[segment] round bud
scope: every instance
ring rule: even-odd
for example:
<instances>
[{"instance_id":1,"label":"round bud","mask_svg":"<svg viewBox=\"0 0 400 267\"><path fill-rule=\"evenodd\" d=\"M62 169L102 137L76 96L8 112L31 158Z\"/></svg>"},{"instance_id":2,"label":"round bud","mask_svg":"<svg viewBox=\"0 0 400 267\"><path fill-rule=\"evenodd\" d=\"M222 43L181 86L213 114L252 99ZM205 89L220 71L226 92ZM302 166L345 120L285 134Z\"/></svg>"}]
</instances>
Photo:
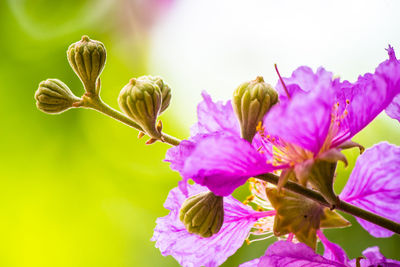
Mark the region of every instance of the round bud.
<instances>
[{"instance_id":1,"label":"round bud","mask_svg":"<svg viewBox=\"0 0 400 267\"><path fill-rule=\"evenodd\" d=\"M39 83L39 87L35 93L36 105L38 109L46 113L55 114L60 113L72 107L75 102L79 102L80 98L76 97L68 87L66 84L57 79L48 79Z\"/></svg>"},{"instance_id":2,"label":"round bud","mask_svg":"<svg viewBox=\"0 0 400 267\"><path fill-rule=\"evenodd\" d=\"M259 75L255 80L241 84L234 92L233 97L233 107L239 121L241 128L241 137L251 142L255 134L258 123L262 121L263 117L278 100L278 95L271 85L264 82L263 78Z\"/></svg>"},{"instance_id":3,"label":"round bud","mask_svg":"<svg viewBox=\"0 0 400 267\"><path fill-rule=\"evenodd\" d=\"M84 85L86 92L90 94L97 94L100 92L96 92L96 84L97 80L101 73L105 65L106 57L106 50L104 46L101 42L95 40L91 40L88 36L83 36L81 40L77 42L70 45L67 51L67 55L69 63Z\"/></svg>"},{"instance_id":4,"label":"round bud","mask_svg":"<svg viewBox=\"0 0 400 267\"><path fill-rule=\"evenodd\" d=\"M160 114L164 112L168 107L170 103L171 97L171 89L164 81L161 77L157 76L153 76L147 75L149 76L142 76L136 79L141 80L148 80L154 82L160 89L162 97L162 102L161 109L159 113Z\"/></svg>"},{"instance_id":5,"label":"round bud","mask_svg":"<svg viewBox=\"0 0 400 267\"><path fill-rule=\"evenodd\" d=\"M218 233L222 226L224 218L223 197L217 196L211 192L203 192L189 198L184 201L180 210L179 217L185 226L188 232L199 235L203 237L210 237L215 234Z\"/></svg>"},{"instance_id":6,"label":"round bud","mask_svg":"<svg viewBox=\"0 0 400 267\"><path fill-rule=\"evenodd\" d=\"M161 92L158 86L154 82L144 79L131 79L130 81L121 91L118 98L118 102L121 109L126 114L142 127L146 134L155 139L160 139L161 133L156 125L156 121L160 111L162 102Z\"/></svg>"}]
</instances>

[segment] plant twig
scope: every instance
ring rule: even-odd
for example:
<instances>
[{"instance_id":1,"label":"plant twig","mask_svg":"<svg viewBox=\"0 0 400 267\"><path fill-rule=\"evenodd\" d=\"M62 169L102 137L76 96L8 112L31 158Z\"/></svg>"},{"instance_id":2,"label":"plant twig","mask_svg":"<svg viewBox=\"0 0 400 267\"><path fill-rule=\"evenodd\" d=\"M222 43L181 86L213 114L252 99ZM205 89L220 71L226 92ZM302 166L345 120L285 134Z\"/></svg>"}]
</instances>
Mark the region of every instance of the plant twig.
<instances>
[{"instance_id":1,"label":"plant twig","mask_svg":"<svg viewBox=\"0 0 400 267\"><path fill-rule=\"evenodd\" d=\"M88 96L84 95L81 102L78 103L78 106L95 110L123 123L141 132L145 132L140 126L127 116L121 112L111 107L102 101L99 96ZM171 145L176 146L180 144L180 140L174 137L164 133L163 132L160 141L167 143Z\"/></svg>"},{"instance_id":2,"label":"plant twig","mask_svg":"<svg viewBox=\"0 0 400 267\"><path fill-rule=\"evenodd\" d=\"M338 199L338 201L334 208L357 217L373 223L398 234L400 234L400 224L388 219L363 209ZM302 186L294 182L288 181L284 187L286 189L304 196L317 202L326 207L331 207L331 205L324 199L322 195L315 191ZM279 177L271 173L260 175L255 178L277 185L278 183Z\"/></svg>"}]
</instances>

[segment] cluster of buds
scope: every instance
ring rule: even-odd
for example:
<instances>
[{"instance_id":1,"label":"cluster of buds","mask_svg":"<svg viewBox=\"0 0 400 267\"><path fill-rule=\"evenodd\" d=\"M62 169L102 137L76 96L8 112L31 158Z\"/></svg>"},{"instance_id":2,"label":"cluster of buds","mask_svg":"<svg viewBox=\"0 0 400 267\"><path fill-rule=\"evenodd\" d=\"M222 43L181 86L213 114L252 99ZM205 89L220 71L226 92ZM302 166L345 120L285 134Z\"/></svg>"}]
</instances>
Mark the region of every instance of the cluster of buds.
<instances>
[{"instance_id":1,"label":"cluster of buds","mask_svg":"<svg viewBox=\"0 0 400 267\"><path fill-rule=\"evenodd\" d=\"M128 84L121 90L118 101L120 107L126 116L103 103L100 97L100 75L104 68L107 56L104 44L96 40L92 40L87 36L83 36L81 40L70 45L67 51L67 57L70 65L81 81L85 90L84 95L80 98L74 95L67 85L61 81L56 79L49 79L40 83L38 89L35 94L36 104L39 110L44 112L53 114L60 113L74 107L80 107L93 109L103 113L123 122L139 130L142 137L146 133L151 138L146 144L151 144L158 140L163 140L161 120L157 121L158 116L168 108L171 98L171 89L160 77L144 76L137 78L132 78Z\"/></svg>"}]
</instances>

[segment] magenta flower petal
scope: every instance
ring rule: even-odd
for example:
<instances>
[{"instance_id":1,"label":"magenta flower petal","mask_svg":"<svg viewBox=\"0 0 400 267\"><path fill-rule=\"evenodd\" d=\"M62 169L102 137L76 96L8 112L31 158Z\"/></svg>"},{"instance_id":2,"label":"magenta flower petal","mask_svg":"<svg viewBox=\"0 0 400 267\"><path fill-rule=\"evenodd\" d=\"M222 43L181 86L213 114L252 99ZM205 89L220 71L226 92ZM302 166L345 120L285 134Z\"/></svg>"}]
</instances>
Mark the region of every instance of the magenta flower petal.
<instances>
[{"instance_id":1,"label":"magenta flower petal","mask_svg":"<svg viewBox=\"0 0 400 267\"><path fill-rule=\"evenodd\" d=\"M294 70L291 77L283 79L288 90L290 96L293 97L299 93L307 93L312 91L316 91L325 90L331 87L332 79L332 73L327 71L323 67L318 68L317 72L315 74L310 67L302 66ZM281 102L285 102L288 98L280 80L279 79L275 87L279 94L279 98Z\"/></svg>"},{"instance_id":2,"label":"magenta flower petal","mask_svg":"<svg viewBox=\"0 0 400 267\"><path fill-rule=\"evenodd\" d=\"M371 148L367 149L358 159L351 175L345 187L341 193L340 198L352 204L397 222L400 222L400 211L398 202L400 198L400 147L395 146L387 143L379 143ZM393 232L361 219L357 218L358 222L374 237L388 237L394 234Z\"/></svg>"},{"instance_id":3,"label":"magenta flower petal","mask_svg":"<svg viewBox=\"0 0 400 267\"><path fill-rule=\"evenodd\" d=\"M191 178L198 184L206 186L217 195L226 196L230 194L238 187L245 183L249 177L273 171L281 166L274 166L266 161L266 157L255 149L247 141L236 136L216 135L212 135L204 138L198 142L195 149L192 153L186 160L182 174L186 178Z\"/></svg>"},{"instance_id":4,"label":"magenta flower petal","mask_svg":"<svg viewBox=\"0 0 400 267\"><path fill-rule=\"evenodd\" d=\"M326 259L334 261L342 264L345 265L348 263L348 258L344 250L338 245L329 241L322 232L321 230L318 230L317 234L319 238L324 246L324 253L323 257Z\"/></svg>"},{"instance_id":5,"label":"magenta flower petal","mask_svg":"<svg viewBox=\"0 0 400 267\"><path fill-rule=\"evenodd\" d=\"M398 120L400 123L400 94L398 94L393 100L391 104L386 108L386 111L387 115L394 119Z\"/></svg>"},{"instance_id":6,"label":"magenta flower petal","mask_svg":"<svg viewBox=\"0 0 400 267\"><path fill-rule=\"evenodd\" d=\"M297 94L289 101L281 103L271 109L271 111L265 116L264 124L266 131L272 136L278 137L287 142L294 143L314 153L318 153L324 143L328 133L331 121L331 116L333 104L333 95L331 95L332 91L327 90L322 93L315 91L305 94Z\"/></svg>"},{"instance_id":7,"label":"magenta flower petal","mask_svg":"<svg viewBox=\"0 0 400 267\"><path fill-rule=\"evenodd\" d=\"M341 123L342 127L346 129L346 135L338 136L334 143L339 144L344 141L349 139L359 132L366 126L381 112L386 109L396 95L400 93L400 64L389 51L390 59L383 62L377 67L374 74L368 73L358 78L357 82L353 84L347 81L336 85L337 93L337 98L339 105L341 111L347 110L347 111ZM389 112L394 108L392 107Z\"/></svg>"},{"instance_id":8,"label":"magenta flower petal","mask_svg":"<svg viewBox=\"0 0 400 267\"><path fill-rule=\"evenodd\" d=\"M388 267L400 267L400 261L393 260L391 259L387 259L380 253L379 249L376 245L375 247L370 247L363 251L363 256L364 254L365 259L361 259L360 264L361 267L379 266ZM349 266L356 267L356 259L354 259L348 263L351 265Z\"/></svg>"},{"instance_id":9,"label":"magenta flower petal","mask_svg":"<svg viewBox=\"0 0 400 267\"><path fill-rule=\"evenodd\" d=\"M200 134L193 137L188 140L181 141L179 145L171 148L167 151L165 161L171 163L170 168L181 173L183 170L186 159L190 156L196 147L196 143L208 135ZM187 179L183 178L178 184L182 191L186 196L188 195L187 186Z\"/></svg>"},{"instance_id":10,"label":"magenta flower petal","mask_svg":"<svg viewBox=\"0 0 400 267\"><path fill-rule=\"evenodd\" d=\"M182 140L178 146L173 147L168 150L166 154L165 161L171 163L170 165L171 169L180 172L182 171L185 163L186 158L190 156L194 150L196 146L196 141L200 140L202 136L202 134L188 140Z\"/></svg>"},{"instance_id":11,"label":"magenta flower petal","mask_svg":"<svg viewBox=\"0 0 400 267\"><path fill-rule=\"evenodd\" d=\"M169 215L157 219L156 225L153 236L151 240L156 242L156 247L159 248L164 256L171 255L183 266L217 266L221 264L239 248L241 247L249 232L253 225L257 220L257 212L246 206L230 196L224 198L224 223L219 233L209 238L203 238L197 235L188 233L179 218L179 210L186 197L179 188L173 188L170 192L166 201L164 207L170 211ZM189 197L206 190L206 188L198 185L188 185Z\"/></svg>"},{"instance_id":12,"label":"magenta flower petal","mask_svg":"<svg viewBox=\"0 0 400 267\"><path fill-rule=\"evenodd\" d=\"M191 136L199 134L204 134L216 132L223 132L228 135L240 136L240 126L232 107L231 101L227 101L224 105L223 101L213 102L210 95L209 96L205 91L202 91L203 101L198 104L197 110L198 122L192 126L191 131Z\"/></svg>"},{"instance_id":13,"label":"magenta flower petal","mask_svg":"<svg viewBox=\"0 0 400 267\"><path fill-rule=\"evenodd\" d=\"M278 241L268 247L265 255L261 257L258 267L282 267L280 266L293 267L346 267L346 265L325 258L320 255L316 254L313 249L302 243L295 244L291 242L287 241Z\"/></svg>"}]
</instances>

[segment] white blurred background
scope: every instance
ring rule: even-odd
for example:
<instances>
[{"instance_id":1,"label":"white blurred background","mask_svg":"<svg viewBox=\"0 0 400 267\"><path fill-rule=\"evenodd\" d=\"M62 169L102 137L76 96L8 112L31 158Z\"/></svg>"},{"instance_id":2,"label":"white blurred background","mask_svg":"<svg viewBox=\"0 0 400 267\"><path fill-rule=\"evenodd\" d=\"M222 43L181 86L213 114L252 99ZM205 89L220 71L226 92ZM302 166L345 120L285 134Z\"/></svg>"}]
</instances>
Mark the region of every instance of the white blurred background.
<instances>
[{"instance_id":1,"label":"white blurred background","mask_svg":"<svg viewBox=\"0 0 400 267\"><path fill-rule=\"evenodd\" d=\"M389 43L398 51L400 44L400 1L377 0L351 1L342 0L336 1L313 0L299 1L250 0L246 1L234 0L182 0L176 2L154 27L151 33L151 52L150 68L151 72L168 78L169 82L174 85L174 104L172 108L183 121L184 125L190 125L195 119L195 105L200 99L201 90L207 90L216 99L229 99L236 86L245 81L253 79L258 75L262 75L268 83L275 85L277 80L273 65L277 63L282 76L290 76L294 69L302 65L307 65L315 69L321 65L343 79L355 80L358 75L373 71L378 64L387 58L386 49Z\"/></svg>"}]
</instances>

